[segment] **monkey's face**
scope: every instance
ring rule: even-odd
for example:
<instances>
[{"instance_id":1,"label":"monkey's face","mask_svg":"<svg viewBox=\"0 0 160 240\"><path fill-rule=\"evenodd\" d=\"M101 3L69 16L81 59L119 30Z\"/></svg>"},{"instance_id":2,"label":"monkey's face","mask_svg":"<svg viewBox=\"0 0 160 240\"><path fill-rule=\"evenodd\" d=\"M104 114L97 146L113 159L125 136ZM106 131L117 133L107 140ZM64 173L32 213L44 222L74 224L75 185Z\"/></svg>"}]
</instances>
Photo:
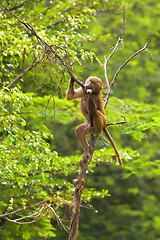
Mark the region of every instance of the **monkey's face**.
<instances>
[{"instance_id":1,"label":"monkey's face","mask_svg":"<svg viewBox=\"0 0 160 240\"><path fill-rule=\"evenodd\" d=\"M90 77L86 80L85 85L86 89L91 91L87 91L87 93L98 93L102 90L103 86L103 84L102 80L96 77Z\"/></svg>"},{"instance_id":2,"label":"monkey's face","mask_svg":"<svg viewBox=\"0 0 160 240\"><path fill-rule=\"evenodd\" d=\"M91 80L87 79L85 83L85 87L88 89L92 89L94 86L94 84Z\"/></svg>"}]
</instances>

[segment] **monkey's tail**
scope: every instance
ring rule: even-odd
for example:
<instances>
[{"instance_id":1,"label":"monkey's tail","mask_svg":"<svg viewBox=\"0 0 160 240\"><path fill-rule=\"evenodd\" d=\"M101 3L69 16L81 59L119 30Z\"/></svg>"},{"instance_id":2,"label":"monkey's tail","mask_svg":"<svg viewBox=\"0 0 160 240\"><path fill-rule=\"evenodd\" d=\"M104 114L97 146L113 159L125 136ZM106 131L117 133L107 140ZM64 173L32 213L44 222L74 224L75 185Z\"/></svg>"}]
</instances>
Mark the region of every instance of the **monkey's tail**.
<instances>
[{"instance_id":1,"label":"monkey's tail","mask_svg":"<svg viewBox=\"0 0 160 240\"><path fill-rule=\"evenodd\" d=\"M105 127L103 130L105 134L110 142L115 151L116 155L118 159L118 161L121 167L123 167L123 165L121 157L114 142L114 141L109 132Z\"/></svg>"}]
</instances>

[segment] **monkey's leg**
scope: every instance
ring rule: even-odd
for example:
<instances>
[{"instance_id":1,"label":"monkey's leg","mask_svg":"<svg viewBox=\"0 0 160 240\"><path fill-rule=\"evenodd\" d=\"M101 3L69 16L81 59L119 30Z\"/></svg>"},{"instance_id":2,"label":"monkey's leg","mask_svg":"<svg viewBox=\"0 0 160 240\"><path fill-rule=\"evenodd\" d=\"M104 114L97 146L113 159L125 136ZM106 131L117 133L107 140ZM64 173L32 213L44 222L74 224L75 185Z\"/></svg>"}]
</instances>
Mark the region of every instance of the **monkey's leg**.
<instances>
[{"instance_id":1,"label":"monkey's leg","mask_svg":"<svg viewBox=\"0 0 160 240\"><path fill-rule=\"evenodd\" d=\"M89 157L89 145L87 141L86 136L88 132L88 128L89 124L90 123L86 122L85 123L77 127L75 130L77 138L82 146L84 150L84 153L82 158L85 159L88 155Z\"/></svg>"}]
</instances>

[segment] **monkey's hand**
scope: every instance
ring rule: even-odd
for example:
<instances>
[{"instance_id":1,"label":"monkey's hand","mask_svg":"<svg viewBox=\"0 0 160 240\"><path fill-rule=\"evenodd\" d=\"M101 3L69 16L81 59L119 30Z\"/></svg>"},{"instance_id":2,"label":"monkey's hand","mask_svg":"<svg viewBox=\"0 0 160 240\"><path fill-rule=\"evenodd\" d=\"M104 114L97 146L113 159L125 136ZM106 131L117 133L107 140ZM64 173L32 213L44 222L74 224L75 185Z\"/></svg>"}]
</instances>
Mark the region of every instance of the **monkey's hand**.
<instances>
[{"instance_id":1,"label":"monkey's hand","mask_svg":"<svg viewBox=\"0 0 160 240\"><path fill-rule=\"evenodd\" d=\"M71 76L70 83L72 83L72 85L75 81Z\"/></svg>"}]
</instances>

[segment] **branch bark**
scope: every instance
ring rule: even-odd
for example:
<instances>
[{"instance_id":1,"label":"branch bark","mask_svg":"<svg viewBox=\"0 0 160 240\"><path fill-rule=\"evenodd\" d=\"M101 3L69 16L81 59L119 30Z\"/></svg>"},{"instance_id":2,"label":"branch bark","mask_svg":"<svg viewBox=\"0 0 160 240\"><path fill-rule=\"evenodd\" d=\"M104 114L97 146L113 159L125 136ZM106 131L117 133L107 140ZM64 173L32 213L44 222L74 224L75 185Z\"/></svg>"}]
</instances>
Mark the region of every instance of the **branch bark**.
<instances>
[{"instance_id":1,"label":"branch bark","mask_svg":"<svg viewBox=\"0 0 160 240\"><path fill-rule=\"evenodd\" d=\"M74 180L73 181L75 188L73 194L74 197L72 209L72 213L70 225L70 229L69 236L68 240L77 240L78 235L79 219L80 213L81 199L82 191L84 187L86 174L87 168L92 158L94 152L96 140L98 138L92 135L91 135L90 154L89 158L86 159L82 161L81 159L80 164L81 169L78 172L78 178Z\"/></svg>"}]
</instances>

